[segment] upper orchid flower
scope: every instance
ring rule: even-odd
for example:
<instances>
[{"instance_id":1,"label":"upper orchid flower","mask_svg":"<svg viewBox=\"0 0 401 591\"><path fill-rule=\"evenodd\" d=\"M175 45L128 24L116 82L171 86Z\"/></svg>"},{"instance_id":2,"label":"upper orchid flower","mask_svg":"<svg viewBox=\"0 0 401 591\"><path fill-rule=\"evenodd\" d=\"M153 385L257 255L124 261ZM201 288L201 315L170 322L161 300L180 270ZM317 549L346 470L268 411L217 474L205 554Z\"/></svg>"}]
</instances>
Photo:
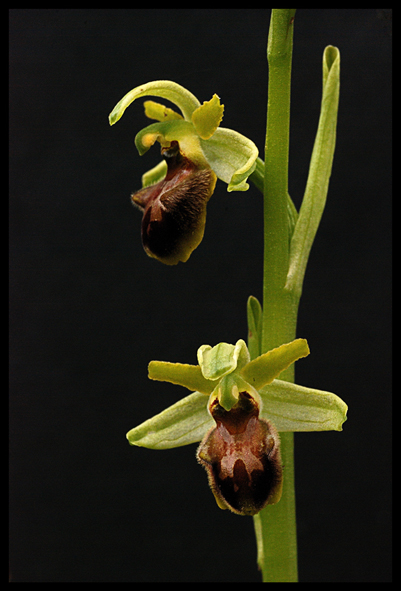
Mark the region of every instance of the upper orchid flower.
<instances>
[{"instance_id":1,"label":"upper orchid flower","mask_svg":"<svg viewBox=\"0 0 401 591\"><path fill-rule=\"evenodd\" d=\"M195 96L177 83L163 80L148 83L133 89L116 105L109 117L110 126L116 123L134 100L146 96L155 96L167 99L177 106L182 114L153 101L145 101L145 115L158 121L143 129L136 135L135 144L141 156L158 140L164 160L142 176L142 189L132 195L132 201L143 211L142 230L142 242L148 255L170 265L187 261L193 251L200 243L203 237L206 217L206 205L214 190L217 178L227 183L227 191L246 191L249 187L247 179L255 171L258 150L253 142L236 131L219 127L223 114L224 107L215 93L210 101L201 104Z\"/></svg>"},{"instance_id":2,"label":"upper orchid flower","mask_svg":"<svg viewBox=\"0 0 401 591\"><path fill-rule=\"evenodd\" d=\"M278 502L281 496L283 473L281 462L279 431L301 431L342 430L342 424L346 419L347 405L334 394L304 387L276 379L294 361L310 354L306 339L296 339L251 360L245 341L240 340L234 345L221 343L213 347L205 345L198 349L198 365L191 365L154 361L149 364L149 377L155 380L166 381L186 387L194 392L127 433L129 444L156 449L167 449L201 441L196 457L207 471L210 485L219 507L241 515L255 515L266 505Z\"/></svg>"}]
</instances>

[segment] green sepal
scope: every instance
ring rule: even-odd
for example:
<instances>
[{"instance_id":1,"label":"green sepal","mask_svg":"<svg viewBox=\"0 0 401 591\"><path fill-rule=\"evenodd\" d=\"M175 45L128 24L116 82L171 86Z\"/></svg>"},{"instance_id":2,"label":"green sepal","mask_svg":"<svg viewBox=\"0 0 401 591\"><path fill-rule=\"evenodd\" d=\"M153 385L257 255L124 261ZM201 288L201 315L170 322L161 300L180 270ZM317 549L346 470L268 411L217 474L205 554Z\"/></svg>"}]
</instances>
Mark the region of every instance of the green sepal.
<instances>
[{"instance_id":1,"label":"green sepal","mask_svg":"<svg viewBox=\"0 0 401 591\"><path fill-rule=\"evenodd\" d=\"M109 121L110 125L115 124L122 116L127 107L136 99L146 96L155 96L167 99L178 107L186 120L190 121L192 114L200 105L198 99L189 91L180 85L174 82L165 80L151 82L137 87L126 94L117 104L109 115Z\"/></svg>"},{"instance_id":2,"label":"green sepal","mask_svg":"<svg viewBox=\"0 0 401 591\"><path fill-rule=\"evenodd\" d=\"M247 311L248 333L248 349L250 354L250 358L254 359L261 354L262 332L262 307L256 297L250 296L247 302Z\"/></svg>"},{"instance_id":3,"label":"green sepal","mask_svg":"<svg viewBox=\"0 0 401 591\"><path fill-rule=\"evenodd\" d=\"M295 339L294 341L280 346L258 357L245 366L240 373L245 380L257 390L267 384L271 383L283 371L293 363L300 358L305 357L310 353L306 339Z\"/></svg>"},{"instance_id":4,"label":"green sepal","mask_svg":"<svg viewBox=\"0 0 401 591\"><path fill-rule=\"evenodd\" d=\"M205 395L211 394L216 385L216 381L206 379L203 375L199 365L195 365L157 361L150 361L148 368L148 377L153 380L164 381L185 387L192 391L197 391Z\"/></svg>"},{"instance_id":5,"label":"green sepal","mask_svg":"<svg viewBox=\"0 0 401 591\"><path fill-rule=\"evenodd\" d=\"M168 449L182 446L201 441L207 431L215 425L214 419L210 416L206 409L207 400L203 394L198 392L194 392L128 432L126 436L130 444L132 445L154 449Z\"/></svg>"},{"instance_id":6,"label":"green sepal","mask_svg":"<svg viewBox=\"0 0 401 591\"><path fill-rule=\"evenodd\" d=\"M297 432L333 430L342 431L342 425L347 419L347 413L348 407L344 401L333 393L305 387L276 379L272 383L263 387L259 392L263 402L261 417L271 421L279 432Z\"/></svg>"},{"instance_id":7,"label":"green sepal","mask_svg":"<svg viewBox=\"0 0 401 591\"><path fill-rule=\"evenodd\" d=\"M205 378L209 380L214 380L219 379L237 369L241 368L248 363L250 359L248 350L244 341L240 339L235 346L227 343L220 343L213 347L206 345L201 346L198 350L198 362L201 368L202 373Z\"/></svg>"},{"instance_id":8,"label":"green sepal","mask_svg":"<svg viewBox=\"0 0 401 591\"><path fill-rule=\"evenodd\" d=\"M336 430L341 432L343 423L346 421L348 408L344 401L332 393L304 387L276 379L257 393L247 384L239 382L240 377L234 374L222 379L227 381L227 391L222 393L221 401L232 409L227 394L234 381L238 389L249 391L255 398L260 396L263 404L260 414L261 418L271 421L279 432L298 432ZM154 449L168 449L201 441L209 429L215 426L215 422L207 411L204 393L194 392L128 432L127 437L129 444ZM215 395L220 395L216 389L209 400ZM236 402L234 393L232 402Z\"/></svg>"},{"instance_id":9,"label":"green sepal","mask_svg":"<svg viewBox=\"0 0 401 591\"><path fill-rule=\"evenodd\" d=\"M258 156L258 150L255 144L250 140L244 136L233 130L219 127L210 139L206 140L200 139L200 144L207 160L217 177L227 183L227 191L248 191L249 185L246 181L256 168L256 160Z\"/></svg>"}]
</instances>

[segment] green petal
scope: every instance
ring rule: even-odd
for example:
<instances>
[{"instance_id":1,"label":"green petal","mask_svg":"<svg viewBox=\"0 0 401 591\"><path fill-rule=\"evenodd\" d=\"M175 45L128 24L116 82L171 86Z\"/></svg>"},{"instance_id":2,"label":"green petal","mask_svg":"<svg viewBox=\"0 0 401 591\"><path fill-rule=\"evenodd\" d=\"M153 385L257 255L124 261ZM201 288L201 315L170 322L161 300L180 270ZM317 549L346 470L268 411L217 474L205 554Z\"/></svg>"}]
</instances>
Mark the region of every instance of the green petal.
<instances>
[{"instance_id":1,"label":"green petal","mask_svg":"<svg viewBox=\"0 0 401 591\"><path fill-rule=\"evenodd\" d=\"M215 425L214 421L207 411L207 400L203 394L196 392L178 401L178 402L128 432L127 435L128 442L132 445L154 449L168 449L182 446L197 442L202 440L207 431Z\"/></svg>"},{"instance_id":2,"label":"green petal","mask_svg":"<svg viewBox=\"0 0 401 591\"><path fill-rule=\"evenodd\" d=\"M198 361L203 375L206 379L211 380L221 379L224 376L234 371L237 367L240 368L247 364L250 358L245 342L242 339L237 342L235 346L227 343L220 343L212 348L210 345L203 345L198 350Z\"/></svg>"},{"instance_id":3,"label":"green petal","mask_svg":"<svg viewBox=\"0 0 401 591\"><path fill-rule=\"evenodd\" d=\"M127 107L135 100L144 96L155 96L167 99L177 106L183 114L185 119L190 121L192 114L200 105L198 99L191 93L183 87L174 82L166 80L155 81L136 87L124 96L113 109L109 116L109 121L110 125L115 124L122 116Z\"/></svg>"},{"instance_id":4,"label":"green petal","mask_svg":"<svg viewBox=\"0 0 401 591\"><path fill-rule=\"evenodd\" d=\"M214 94L211 100L205 102L192 113L192 121L199 136L203 139L208 139L213 135L220 124L223 117L224 105L221 105L219 97L215 94Z\"/></svg>"},{"instance_id":5,"label":"green petal","mask_svg":"<svg viewBox=\"0 0 401 591\"><path fill-rule=\"evenodd\" d=\"M346 421L348 407L342 399L332 393L305 387L279 380L275 380L270 384L264 387L259 392L263 402L261 417L271 421L279 432L311 431L342 430L342 425Z\"/></svg>"},{"instance_id":6,"label":"green petal","mask_svg":"<svg viewBox=\"0 0 401 591\"><path fill-rule=\"evenodd\" d=\"M145 114L148 118L158 120L156 121L161 121L178 120L182 119L182 116L174 111L174 110L154 101L149 100L144 102Z\"/></svg>"},{"instance_id":7,"label":"green petal","mask_svg":"<svg viewBox=\"0 0 401 591\"><path fill-rule=\"evenodd\" d=\"M242 377L256 389L258 390L263 386L272 382L283 371L293 363L300 358L309 355L309 348L306 339L297 339L289 343L280 346L258 357L245 366L241 372Z\"/></svg>"},{"instance_id":8,"label":"green petal","mask_svg":"<svg viewBox=\"0 0 401 591\"><path fill-rule=\"evenodd\" d=\"M149 186L153 185L159 182L165 178L167 171L167 164L165 160L163 160L157 165L142 175L142 187L145 188Z\"/></svg>"},{"instance_id":9,"label":"green petal","mask_svg":"<svg viewBox=\"0 0 401 591\"><path fill-rule=\"evenodd\" d=\"M250 187L246 181L256 167L256 160L258 156L258 150L255 144L249 139L233 130L219 127L210 139L206 140L200 140L200 143L207 160L217 176L219 178L229 185L227 191L244 191Z\"/></svg>"},{"instance_id":10,"label":"green petal","mask_svg":"<svg viewBox=\"0 0 401 591\"><path fill-rule=\"evenodd\" d=\"M185 387L192 391L198 391L205 395L210 395L216 384L216 382L205 378L202 373L200 366L185 364L156 361L150 361L148 368L148 377L153 380L161 381L165 381Z\"/></svg>"}]
</instances>

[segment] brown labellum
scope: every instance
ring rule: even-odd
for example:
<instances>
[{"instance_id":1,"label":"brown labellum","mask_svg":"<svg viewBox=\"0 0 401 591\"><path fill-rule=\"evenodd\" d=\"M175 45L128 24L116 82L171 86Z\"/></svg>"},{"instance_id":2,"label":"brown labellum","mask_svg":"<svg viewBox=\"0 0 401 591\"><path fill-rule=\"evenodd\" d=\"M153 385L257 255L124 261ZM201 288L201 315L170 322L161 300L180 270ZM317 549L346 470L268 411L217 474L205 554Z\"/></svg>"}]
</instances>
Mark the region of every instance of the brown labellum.
<instances>
[{"instance_id":1,"label":"brown labellum","mask_svg":"<svg viewBox=\"0 0 401 591\"><path fill-rule=\"evenodd\" d=\"M259 418L259 406L248 392L240 392L238 403L228 412L219 403L217 399L212 402L210 411L217 424L205 437L198 448L197 458L207 471L210 485L220 508L228 508L235 513L243 515L253 515L259 512L264 506L278 502L281 496L282 480L282 470L278 432L268 421Z\"/></svg>"},{"instance_id":2,"label":"brown labellum","mask_svg":"<svg viewBox=\"0 0 401 591\"><path fill-rule=\"evenodd\" d=\"M172 142L171 147L162 151L163 156L167 162L168 170L165 178L157 184L145 188L131 195L132 202L143 211L142 227L141 229L143 246L148 255L170 265L176 264L180 261L185 262L201 241L203 237L206 218L206 205L214 190L217 178L211 169L201 169L197 167L180 153L178 142Z\"/></svg>"}]
</instances>

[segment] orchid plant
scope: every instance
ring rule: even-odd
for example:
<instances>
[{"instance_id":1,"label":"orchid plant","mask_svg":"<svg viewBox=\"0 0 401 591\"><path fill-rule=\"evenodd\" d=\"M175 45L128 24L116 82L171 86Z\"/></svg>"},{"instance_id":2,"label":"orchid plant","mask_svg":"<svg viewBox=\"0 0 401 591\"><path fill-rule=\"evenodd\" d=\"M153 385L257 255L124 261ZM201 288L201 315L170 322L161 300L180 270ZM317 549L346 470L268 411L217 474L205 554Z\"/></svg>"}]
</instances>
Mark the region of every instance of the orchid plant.
<instances>
[{"instance_id":1,"label":"orchid plant","mask_svg":"<svg viewBox=\"0 0 401 591\"><path fill-rule=\"evenodd\" d=\"M199 442L196 458L206 470L210 487L220 509L228 509L235 514L253 516L258 552L257 560L265 582L297 582L297 566L293 446L293 433L297 431L341 430L347 414L347 405L335 394L294 384L294 362L310 353L307 340L295 338L298 307L307 261L325 204L334 153L339 92L340 55L337 48L328 45L323 54L323 90L320 117L303 201L298 213L288 193L288 153L292 43L295 9L273 9L267 49L269 69L268 113L266 131L265 160L259 158L257 147L251 140L233 130L221 127L224 108L216 94L202 104L191 92L174 82L165 80L152 82L134 88L118 103L109 116L110 125L116 123L134 100L150 96L169 100L180 112L150 99L144 102L145 115L156 121L136 134L135 143L140 156L156 143L160 144L162 161L142 176L142 188L130 197L143 214L141 232L144 251L168 266L186 261L202 241L206 219L206 207L218 179L226 183L228 191L247 191L251 180L263 194L265 235L263 293L263 306L251 295L247 302L248 343L241 339L235 344L202 345L197 352L198 365L150 361L149 379L170 382L187 388L191 393L127 433L129 444L154 449L166 449Z\"/></svg>"}]
</instances>

